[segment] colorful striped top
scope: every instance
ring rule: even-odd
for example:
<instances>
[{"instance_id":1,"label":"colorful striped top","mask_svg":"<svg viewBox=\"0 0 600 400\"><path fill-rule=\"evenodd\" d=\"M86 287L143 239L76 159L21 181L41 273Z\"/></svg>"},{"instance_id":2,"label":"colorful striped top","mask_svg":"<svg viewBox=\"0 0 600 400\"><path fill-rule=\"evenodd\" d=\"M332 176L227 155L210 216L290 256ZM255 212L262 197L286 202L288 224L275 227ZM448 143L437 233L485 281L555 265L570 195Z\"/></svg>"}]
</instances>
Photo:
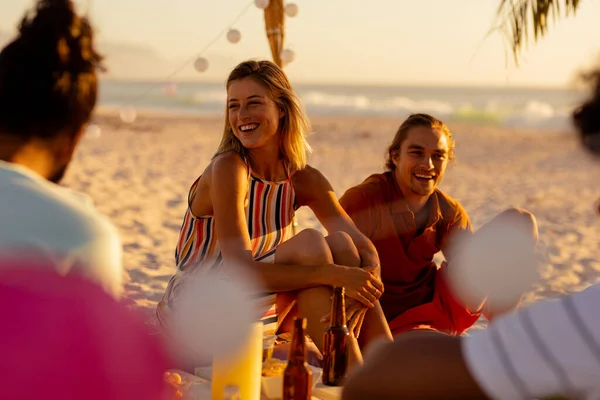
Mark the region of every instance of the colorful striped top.
<instances>
[{"instance_id":1,"label":"colorful striped top","mask_svg":"<svg viewBox=\"0 0 600 400\"><path fill-rule=\"evenodd\" d=\"M249 182L245 208L248 231L250 236L253 256L255 260L274 262L274 254L277 246L292 237L293 233L292 225L296 207L294 190L289 173L285 180L278 182L266 181L253 176L246 160ZM175 258L178 272L170 281L162 301L170 302L182 276L195 271L200 268L215 269L222 263L222 257L216 232L214 215L196 216L191 211L191 202L194 196L203 194L196 192L200 177L191 186L188 197L188 207L185 213L175 252ZM268 306L268 310L261 320L265 325L265 331L272 331L276 328L277 318L275 307L275 293L266 293L259 299L262 305Z\"/></svg>"}]
</instances>

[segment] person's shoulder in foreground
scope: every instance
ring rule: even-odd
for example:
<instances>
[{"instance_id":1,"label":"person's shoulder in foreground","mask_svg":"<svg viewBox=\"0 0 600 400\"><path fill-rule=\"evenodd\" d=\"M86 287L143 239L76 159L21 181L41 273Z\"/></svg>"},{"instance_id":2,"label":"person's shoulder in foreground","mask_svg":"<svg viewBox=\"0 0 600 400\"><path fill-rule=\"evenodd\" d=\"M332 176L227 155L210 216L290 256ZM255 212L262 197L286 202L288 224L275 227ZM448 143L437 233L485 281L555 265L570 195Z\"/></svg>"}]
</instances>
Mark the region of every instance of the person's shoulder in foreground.
<instances>
[{"instance_id":1,"label":"person's shoulder in foreground","mask_svg":"<svg viewBox=\"0 0 600 400\"><path fill-rule=\"evenodd\" d=\"M123 278L120 241L114 227L92 207L89 200L57 185L64 177L95 108L98 96L98 72L103 70L102 57L94 48L94 30L86 17L78 15L74 2L70 0L37 0L33 10L27 11L19 24L18 31L14 38L0 50L0 160L5 161L0 167L1 179L0 186L0 249L2 257L48 259L62 276L74 270L99 283L112 295L120 294Z\"/></svg>"},{"instance_id":2,"label":"person's shoulder in foreground","mask_svg":"<svg viewBox=\"0 0 600 400\"><path fill-rule=\"evenodd\" d=\"M487 329L473 332L470 336L452 337L434 332L414 331L396 338L395 343L378 346L365 356L365 365L349 377L343 393L343 400L370 398L375 399L414 398L429 399L528 399L559 395L582 399L596 399L600 394L600 324L595 308L600 301L600 284L586 290L557 300L541 302L496 319Z\"/></svg>"},{"instance_id":3,"label":"person's shoulder in foreground","mask_svg":"<svg viewBox=\"0 0 600 400\"><path fill-rule=\"evenodd\" d=\"M516 313L497 318L488 329L476 332L462 339L461 347L464 360L472 376L493 399L525 399L556 395L557 394L579 399L600 399L600 320L596 309L600 301L600 285L594 285L586 290L554 300L537 303L521 309Z\"/></svg>"},{"instance_id":4,"label":"person's shoulder in foreground","mask_svg":"<svg viewBox=\"0 0 600 400\"><path fill-rule=\"evenodd\" d=\"M0 198L0 252L8 255L17 253L31 257L40 257L51 260L58 272L66 275L73 268L85 276L100 283L110 294L117 296L122 292L122 251L120 237L117 230L106 217L96 210L91 199L87 196L50 182L24 167L10 163L0 162L0 190L3 194Z\"/></svg>"},{"instance_id":5,"label":"person's shoulder in foreground","mask_svg":"<svg viewBox=\"0 0 600 400\"><path fill-rule=\"evenodd\" d=\"M174 360L159 337L150 333L141 314L110 296L88 279L74 275L64 277L38 262L0 260L0 301L7 306L0 311L3 328L0 332L0 352L2 359L0 366L0 399L89 400L115 400L142 399L147 400L174 399L175 395L164 397L170 391L163 378L164 371L173 366Z\"/></svg>"}]
</instances>

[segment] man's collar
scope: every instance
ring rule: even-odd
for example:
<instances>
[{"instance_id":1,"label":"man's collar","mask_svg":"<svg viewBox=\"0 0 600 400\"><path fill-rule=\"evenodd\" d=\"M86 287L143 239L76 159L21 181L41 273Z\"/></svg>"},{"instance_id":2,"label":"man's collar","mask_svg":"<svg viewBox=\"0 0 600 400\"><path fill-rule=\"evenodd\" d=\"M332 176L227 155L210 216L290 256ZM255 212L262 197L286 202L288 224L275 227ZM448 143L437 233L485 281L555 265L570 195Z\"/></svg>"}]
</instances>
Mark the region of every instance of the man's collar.
<instances>
[{"instance_id":1,"label":"man's collar","mask_svg":"<svg viewBox=\"0 0 600 400\"><path fill-rule=\"evenodd\" d=\"M23 165L5 161L0 160L0 169L14 173L16 173L22 176L35 181L46 183L50 182L49 181L31 169Z\"/></svg>"}]
</instances>

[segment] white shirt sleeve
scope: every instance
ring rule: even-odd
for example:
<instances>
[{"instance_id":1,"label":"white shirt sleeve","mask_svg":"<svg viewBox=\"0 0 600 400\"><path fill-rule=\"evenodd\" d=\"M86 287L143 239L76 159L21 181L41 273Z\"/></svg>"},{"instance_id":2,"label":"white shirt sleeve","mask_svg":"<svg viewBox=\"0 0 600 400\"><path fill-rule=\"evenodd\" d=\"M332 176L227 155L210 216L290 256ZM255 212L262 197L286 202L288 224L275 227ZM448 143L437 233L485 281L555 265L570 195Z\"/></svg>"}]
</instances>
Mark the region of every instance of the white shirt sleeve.
<instances>
[{"instance_id":1,"label":"white shirt sleeve","mask_svg":"<svg viewBox=\"0 0 600 400\"><path fill-rule=\"evenodd\" d=\"M95 208L92 199L88 196L50 182L24 167L0 161L0 240L0 255L40 258L56 269L61 274L78 273L101 285L107 292L117 298L122 294L124 277L121 238L115 226Z\"/></svg>"},{"instance_id":2,"label":"white shirt sleeve","mask_svg":"<svg viewBox=\"0 0 600 400\"><path fill-rule=\"evenodd\" d=\"M121 238L115 226L103 215L97 211L91 198L80 193L61 188L73 199L79 204L84 211L81 218L78 214L77 227L71 231L78 231L81 236L79 242L72 241L69 245L69 251L64 254L70 259L62 261L69 271L74 271L100 284L112 297L119 298L122 294L123 290L124 272L122 260L123 254Z\"/></svg>"},{"instance_id":3,"label":"white shirt sleeve","mask_svg":"<svg viewBox=\"0 0 600 400\"><path fill-rule=\"evenodd\" d=\"M487 329L475 332L463 339L462 350L465 361L472 375L489 397L500 400L521 399L533 399L547 396L558 395L582 399L596 400L600 392L600 317L596 309L600 303L600 285L595 285L584 291L555 300L536 303L511 314L500 317L493 321Z\"/></svg>"},{"instance_id":4,"label":"white shirt sleeve","mask_svg":"<svg viewBox=\"0 0 600 400\"><path fill-rule=\"evenodd\" d=\"M84 245L72 251L72 260L73 270L90 279L99 283L104 289L107 292L117 299L121 297L124 287L124 270L122 262L123 254L120 237L116 229L107 220L105 224L99 224L94 227L94 233Z\"/></svg>"}]
</instances>

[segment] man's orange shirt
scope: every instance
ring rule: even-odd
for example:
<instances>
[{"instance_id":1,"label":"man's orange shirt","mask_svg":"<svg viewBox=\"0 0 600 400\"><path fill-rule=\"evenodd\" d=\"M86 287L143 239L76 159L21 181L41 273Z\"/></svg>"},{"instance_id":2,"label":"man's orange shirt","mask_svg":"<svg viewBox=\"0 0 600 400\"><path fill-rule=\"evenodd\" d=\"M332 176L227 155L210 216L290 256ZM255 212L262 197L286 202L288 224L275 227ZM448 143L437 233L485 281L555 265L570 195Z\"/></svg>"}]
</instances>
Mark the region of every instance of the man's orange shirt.
<instances>
[{"instance_id":1,"label":"man's orange shirt","mask_svg":"<svg viewBox=\"0 0 600 400\"><path fill-rule=\"evenodd\" d=\"M436 282L437 267L433 260L434 255L441 250L449 263L452 255L448 253L449 243L457 232L473 232L469 218L465 210L458 202L436 189L428 201L429 219L422 232L417 232L414 215L410 210L392 172L371 175L362 183L347 190L340 200L341 204L360 230L374 243L380 257L382 280L386 289L379 300L389 323L408 309L431 302L434 296L434 286Z\"/></svg>"}]
</instances>

